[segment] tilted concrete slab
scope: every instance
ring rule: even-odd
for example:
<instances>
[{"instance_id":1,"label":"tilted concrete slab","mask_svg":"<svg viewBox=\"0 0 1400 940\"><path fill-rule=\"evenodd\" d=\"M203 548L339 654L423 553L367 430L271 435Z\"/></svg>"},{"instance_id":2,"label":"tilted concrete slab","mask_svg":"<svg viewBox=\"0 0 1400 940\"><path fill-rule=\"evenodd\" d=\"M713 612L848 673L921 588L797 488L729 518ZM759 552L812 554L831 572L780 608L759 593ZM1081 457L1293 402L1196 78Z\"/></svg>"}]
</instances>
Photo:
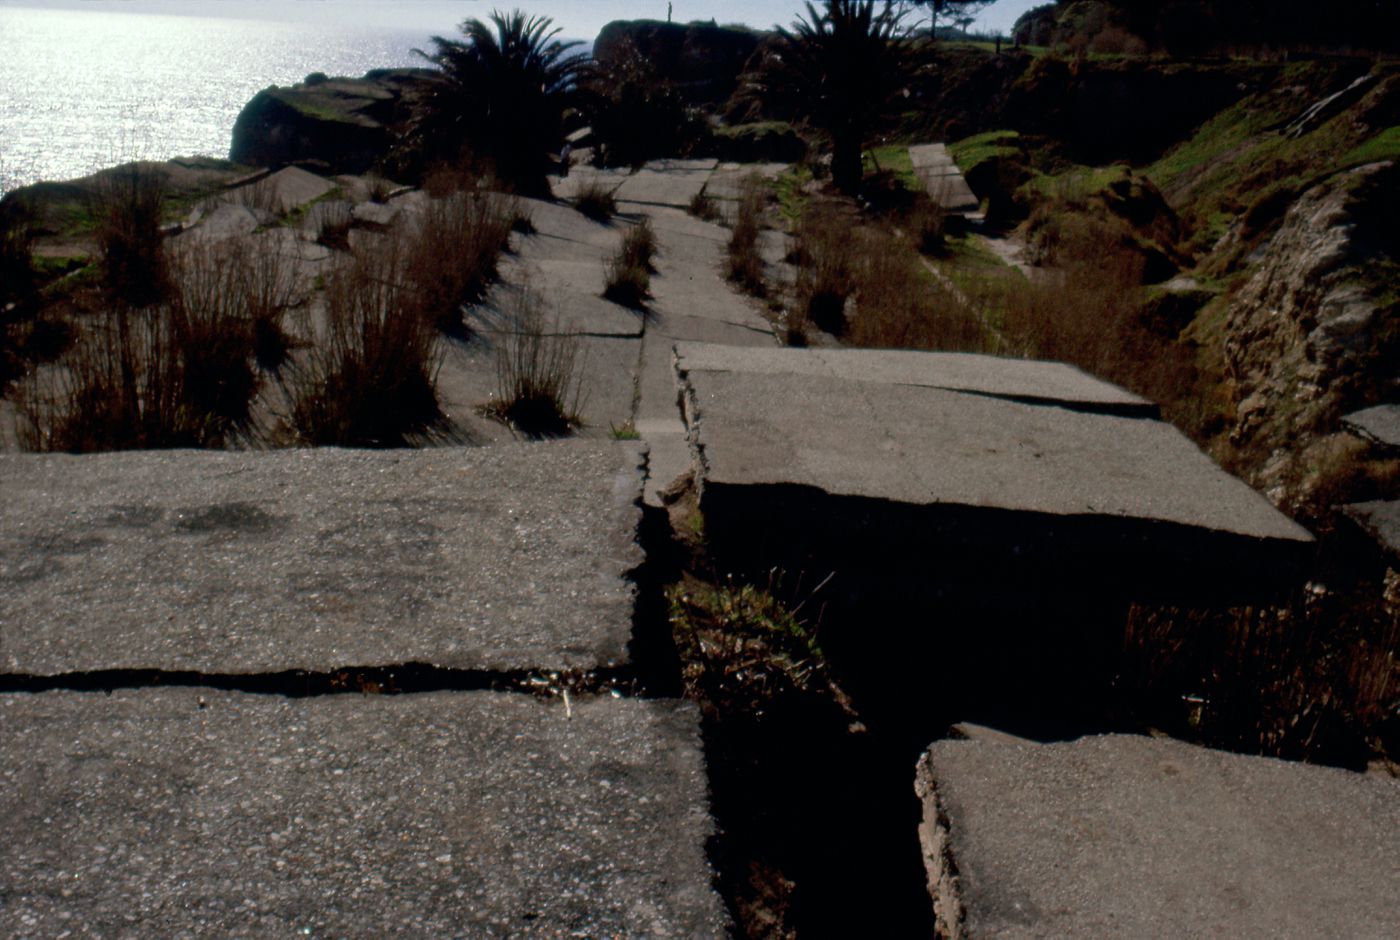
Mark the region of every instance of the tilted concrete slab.
<instances>
[{"instance_id":1,"label":"tilted concrete slab","mask_svg":"<svg viewBox=\"0 0 1400 940\"><path fill-rule=\"evenodd\" d=\"M193 688L160 688L97 693L0 694L0 813L6 821L7 847L0 860L0 935L56 937L73 930L100 936L462 936L721 937L728 926L703 849L711 826L695 708L682 702L601 697L548 702L518 693L438 692L394 696L336 695L300 699Z\"/></svg>"},{"instance_id":2,"label":"tilted concrete slab","mask_svg":"<svg viewBox=\"0 0 1400 940\"><path fill-rule=\"evenodd\" d=\"M733 350L717 345L688 344L684 349L683 368L690 371L783 374L866 381L887 385L904 385L980 394L1015 401L1051 404L1083 411L1150 417L1157 415L1157 408L1152 402L1114 385L1092 377L1065 363L968 354L903 350L826 348L802 350L779 348Z\"/></svg>"},{"instance_id":3,"label":"tilted concrete slab","mask_svg":"<svg viewBox=\"0 0 1400 940\"><path fill-rule=\"evenodd\" d=\"M948 937L1066 937L1070 936L1389 937L1400 935L1400 780L1214 751L1174 741L1112 735L1044 745L991 739L936 742L919 763L916 788L925 805L921 839L940 929Z\"/></svg>"},{"instance_id":4,"label":"tilted concrete slab","mask_svg":"<svg viewBox=\"0 0 1400 940\"><path fill-rule=\"evenodd\" d=\"M1224 472L1173 427L1140 415L1142 400L1061 365L935 354L797 349L737 349L681 343L677 361L708 530L718 540L758 550L757 532L770 532L769 547L826 539L844 553L866 543L913 558L964 541L1004 549L1041 566L1099 554L1114 561L1113 572L1196 585L1180 573L1229 562L1228 583L1287 577L1307 555L1312 538L1247 486ZM847 532L825 513L841 515L855 530Z\"/></svg>"},{"instance_id":5,"label":"tilted concrete slab","mask_svg":"<svg viewBox=\"0 0 1400 940\"><path fill-rule=\"evenodd\" d=\"M1381 544L1388 551L1400 559L1400 499L1389 501L1374 501L1348 505L1344 509L1345 513Z\"/></svg>"},{"instance_id":6,"label":"tilted concrete slab","mask_svg":"<svg viewBox=\"0 0 1400 940\"><path fill-rule=\"evenodd\" d=\"M1345 416L1343 420L1347 427L1369 440L1389 449L1400 449L1400 404L1391 404L1371 407Z\"/></svg>"},{"instance_id":7,"label":"tilted concrete slab","mask_svg":"<svg viewBox=\"0 0 1400 940\"><path fill-rule=\"evenodd\" d=\"M636 541L643 457L636 443L572 441L413 451L152 452L96 455L0 455L0 671L14 674L47 675L104 670L160 669L232 674L419 663L466 670L588 669L627 662L635 589L627 576L643 558Z\"/></svg>"},{"instance_id":8,"label":"tilted concrete slab","mask_svg":"<svg viewBox=\"0 0 1400 940\"><path fill-rule=\"evenodd\" d=\"M330 192L336 185L333 181L294 166L289 166L277 171L255 185L270 187L276 208L280 211L286 212L310 203Z\"/></svg>"},{"instance_id":9,"label":"tilted concrete slab","mask_svg":"<svg viewBox=\"0 0 1400 940\"><path fill-rule=\"evenodd\" d=\"M935 201L949 212L963 213L977 211L979 204L977 198L968 186L959 169L942 143L909 146L908 150L915 174Z\"/></svg>"}]
</instances>

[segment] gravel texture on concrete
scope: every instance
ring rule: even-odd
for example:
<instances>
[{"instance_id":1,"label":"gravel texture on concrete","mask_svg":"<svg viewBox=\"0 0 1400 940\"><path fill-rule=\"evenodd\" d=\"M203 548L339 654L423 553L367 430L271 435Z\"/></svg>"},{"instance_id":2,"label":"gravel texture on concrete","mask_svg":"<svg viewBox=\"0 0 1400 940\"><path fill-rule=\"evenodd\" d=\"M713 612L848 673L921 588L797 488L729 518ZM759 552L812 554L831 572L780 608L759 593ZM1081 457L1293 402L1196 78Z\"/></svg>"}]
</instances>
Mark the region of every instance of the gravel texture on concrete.
<instances>
[{"instance_id":1,"label":"gravel texture on concrete","mask_svg":"<svg viewBox=\"0 0 1400 940\"><path fill-rule=\"evenodd\" d=\"M1345 416L1343 420L1348 427L1374 443L1390 449L1400 449L1400 404L1389 404L1368 408Z\"/></svg>"},{"instance_id":2,"label":"gravel texture on concrete","mask_svg":"<svg viewBox=\"0 0 1400 940\"><path fill-rule=\"evenodd\" d=\"M1223 471L1175 429L1161 421L1081 410L1134 404L1133 397L1067 367L993 358L928 354L789 349L733 349L684 343L677 346L677 367L684 391L686 417L704 494L714 487L785 486L908 505L1008 510L1054 516L1141 519L1249 537L1305 544L1312 538L1246 485Z\"/></svg>"},{"instance_id":3,"label":"gravel texture on concrete","mask_svg":"<svg viewBox=\"0 0 1400 940\"><path fill-rule=\"evenodd\" d=\"M0 862L0 934L7 936L201 936L722 937L727 923L703 849L711 833L696 711L686 703L604 697L561 702L510 693L448 692L395 696L336 695L303 699L189 688L0 695L0 815L6 822L6 847Z\"/></svg>"},{"instance_id":4,"label":"gravel texture on concrete","mask_svg":"<svg viewBox=\"0 0 1400 940\"><path fill-rule=\"evenodd\" d=\"M637 443L567 441L411 451L152 452L96 455L2 455L0 466L0 672L41 675L109 669L151 669L246 673L417 663L464 669L585 669L626 663L636 590L628 575L643 559L637 540L644 457Z\"/></svg>"},{"instance_id":5,"label":"gravel texture on concrete","mask_svg":"<svg viewBox=\"0 0 1400 940\"><path fill-rule=\"evenodd\" d=\"M1214 751L1174 741L1112 734L1044 745L996 740L944 741L934 744L919 763L916 787L925 807L921 836L940 928L950 937L1400 937L1400 780Z\"/></svg>"}]
</instances>

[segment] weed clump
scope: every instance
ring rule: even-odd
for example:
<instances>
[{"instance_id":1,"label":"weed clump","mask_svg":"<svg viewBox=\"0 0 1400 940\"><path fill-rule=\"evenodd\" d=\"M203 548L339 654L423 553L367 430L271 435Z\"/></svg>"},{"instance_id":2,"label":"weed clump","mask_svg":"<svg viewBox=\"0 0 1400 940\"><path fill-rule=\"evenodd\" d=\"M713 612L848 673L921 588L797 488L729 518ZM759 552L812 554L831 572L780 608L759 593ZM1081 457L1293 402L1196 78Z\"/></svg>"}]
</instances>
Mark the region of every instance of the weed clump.
<instances>
[{"instance_id":1,"label":"weed clump","mask_svg":"<svg viewBox=\"0 0 1400 940\"><path fill-rule=\"evenodd\" d=\"M747 293L761 298L768 292L764 277L764 264L758 245L762 214L766 204L766 196L761 179L750 177L743 182L735 223L727 247L725 267L726 278Z\"/></svg>"},{"instance_id":2,"label":"weed clump","mask_svg":"<svg viewBox=\"0 0 1400 940\"><path fill-rule=\"evenodd\" d=\"M577 211L595 221L607 223L617 214L617 205L614 191L597 181L593 181L583 185L577 193L574 204Z\"/></svg>"},{"instance_id":3,"label":"weed clump","mask_svg":"<svg viewBox=\"0 0 1400 940\"><path fill-rule=\"evenodd\" d=\"M714 222L719 220L722 216L716 200L702 189L693 196L688 205L688 213L702 220Z\"/></svg>"},{"instance_id":4,"label":"weed clump","mask_svg":"<svg viewBox=\"0 0 1400 940\"><path fill-rule=\"evenodd\" d=\"M617 253L606 264L606 280L603 297L624 306L640 310L649 296L650 286L650 275L654 272L653 259L656 249L655 233L648 219L644 219L624 234Z\"/></svg>"},{"instance_id":5,"label":"weed clump","mask_svg":"<svg viewBox=\"0 0 1400 940\"><path fill-rule=\"evenodd\" d=\"M582 373L579 366L580 342L577 332L560 331L557 317L546 314L544 300L537 294L525 288L518 296L516 304L516 330L500 338L496 347L497 395L481 411L530 438L549 438L566 436L582 424L579 417Z\"/></svg>"},{"instance_id":6,"label":"weed clump","mask_svg":"<svg viewBox=\"0 0 1400 940\"><path fill-rule=\"evenodd\" d=\"M289 419L298 438L307 444L364 447L402 447L436 430L443 418L435 387L441 357L435 324L423 314L401 272L402 243L394 239L381 251L356 256L329 277L326 287L326 329L299 370Z\"/></svg>"},{"instance_id":7,"label":"weed clump","mask_svg":"<svg viewBox=\"0 0 1400 940\"><path fill-rule=\"evenodd\" d=\"M500 257L508 244L518 213L514 200L487 192L460 191L430 201L416 229L410 234L402 260L409 296L403 297L448 336L463 332L462 305L479 300L496 277Z\"/></svg>"},{"instance_id":8,"label":"weed clump","mask_svg":"<svg viewBox=\"0 0 1400 940\"><path fill-rule=\"evenodd\" d=\"M170 247L161 263L172 275L164 303L145 308L113 307L80 330L70 352L54 365L31 376L18 395L20 443L28 450L81 452L181 447L221 447L257 437L252 404L263 384L258 364L276 368L284 362L291 342L281 330L280 316L294 302L295 280L276 252L259 251L251 242L232 240L223 242L188 241Z\"/></svg>"},{"instance_id":9,"label":"weed clump","mask_svg":"<svg viewBox=\"0 0 1400 940\"><path fill-rule=\"evenodd\" d=\"M850 226L834 208L814 207L803 215L797 234L796 253L799 266L796 289L798 319L806 321L835 336L843 336L847 328L846 304L854 289L854 270L850 254Z\"/></svg>"}]
</instances>

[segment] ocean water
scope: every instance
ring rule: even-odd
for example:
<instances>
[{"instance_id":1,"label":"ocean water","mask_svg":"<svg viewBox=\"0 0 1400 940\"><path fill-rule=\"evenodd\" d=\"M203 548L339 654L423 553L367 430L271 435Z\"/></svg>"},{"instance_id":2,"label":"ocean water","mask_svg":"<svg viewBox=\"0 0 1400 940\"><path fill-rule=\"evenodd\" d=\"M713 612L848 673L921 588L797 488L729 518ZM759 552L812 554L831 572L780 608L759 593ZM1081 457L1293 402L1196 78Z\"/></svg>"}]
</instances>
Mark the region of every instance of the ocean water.
<instances>
[{"instance_id":1,"label":"ocean water","mask_svg":"<svg viewBox=\"0 0 1400 940\"><path fill-rule=\"evenodd\" d=\"M349 0L273 4L165 3L170 12L158 12L161 5L114 2L0 4L0 192L41 179L69 179L128 159L160 159L190 155L227 156L236 115L257 91L269 85L299 82L310 72L359 76L371 68L423 64L410 50L428 45L431 34L453 35L464 13L477 14L476 4L398 0L391 4ZM228 11L237 15L189 15L179 10ZM396 22L385 22L385 6L401 7ZM283 15L294 6L297 17Z\"/></svg>"}]
</instances>

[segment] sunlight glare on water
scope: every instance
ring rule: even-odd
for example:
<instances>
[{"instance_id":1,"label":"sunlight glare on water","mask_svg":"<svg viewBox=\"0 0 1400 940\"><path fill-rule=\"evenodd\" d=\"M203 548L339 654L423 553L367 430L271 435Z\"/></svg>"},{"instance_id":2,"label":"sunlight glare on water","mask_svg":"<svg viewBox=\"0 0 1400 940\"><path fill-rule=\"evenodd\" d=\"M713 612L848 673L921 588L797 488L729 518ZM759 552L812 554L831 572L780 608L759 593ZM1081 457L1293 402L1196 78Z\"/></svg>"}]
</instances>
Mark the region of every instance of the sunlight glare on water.
<instances>
[{"instance_id":1,"label":"sunlight glare on water","mask_svg":"<svg viewBox=\"0 0 1400 940\"><path fill-rule=\"evenodd\" d=\"M409 50L426 45L429 31L357 26L328 14L323 24L0 5L0 192L40 179L69 179L124 160L199 155L226 157L236 115L258 90L272 84L292 84L312 71L359 76L371 68L422 64Z\"/></svg>"}]
</instances>

